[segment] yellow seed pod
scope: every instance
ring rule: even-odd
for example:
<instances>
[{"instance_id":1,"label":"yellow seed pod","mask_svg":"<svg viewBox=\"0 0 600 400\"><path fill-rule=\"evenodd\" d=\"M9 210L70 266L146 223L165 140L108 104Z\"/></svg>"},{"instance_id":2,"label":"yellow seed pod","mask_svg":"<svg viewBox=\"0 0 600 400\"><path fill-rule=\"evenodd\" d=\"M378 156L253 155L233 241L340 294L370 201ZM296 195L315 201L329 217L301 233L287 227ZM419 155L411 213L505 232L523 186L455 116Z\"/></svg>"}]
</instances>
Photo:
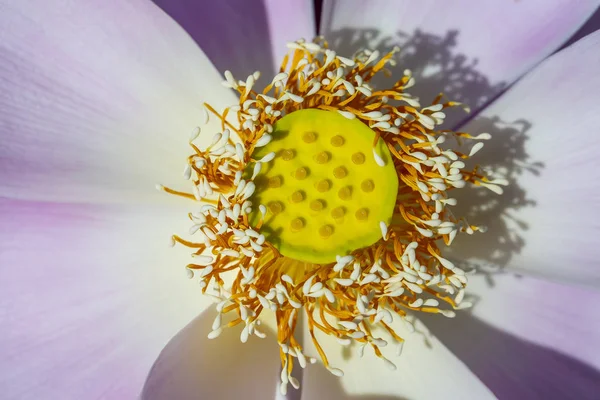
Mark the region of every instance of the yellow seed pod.
<instances>
[{"instance_id":1,"label":"yellow seed pod","mask_svg":"<svg viewBox=\"0 0 600 400\"><path fill-rule=\"evenodd\" d=\"M261 221L261 216L258 205L265 204L270 212L265 218L261 227L268 241L283 255L296 260L323 264L337 261L335 257L370 245L381 239L380 221L390 223L398 188L398 179L389 151L381 139L374 149L385 162L385 166L378 166L372 154L375 133L358 119L347 119L339 113L315 109L306 109L293 112L278 120L273 126L272 139L267 145L256 149L251 157L258 159L273 151L277 156L266 164L255 179L269 183L256 190L250 199L255 206L248 221L255 226Z\"/></svg>"}]
</instances>

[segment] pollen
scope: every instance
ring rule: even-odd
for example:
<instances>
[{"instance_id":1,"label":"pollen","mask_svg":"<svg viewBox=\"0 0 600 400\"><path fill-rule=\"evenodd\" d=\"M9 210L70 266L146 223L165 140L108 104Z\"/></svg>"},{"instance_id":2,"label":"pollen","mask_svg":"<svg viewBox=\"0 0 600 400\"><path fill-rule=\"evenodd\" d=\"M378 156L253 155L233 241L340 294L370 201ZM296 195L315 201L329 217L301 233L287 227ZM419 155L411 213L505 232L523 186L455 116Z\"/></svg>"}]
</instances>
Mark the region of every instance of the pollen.
<instances>
[{"instance_id":1,"label":"pollen","mask_svg":"<svg viewBox=\"0 0 600 400\"><path fill-rule=\"evenodd\" d=\"M344 137L340 135L336 135L331 138L331 145L334 147L340 147L344 145L345 141Z\"/></svg>"},{"instance_id":2,"label":"pollen","mask_svg":"<svg viewBox=\"0 0 600 400\"><path fill-rule=\"evenodd\" d=\"M322 193L325 192L329 191L331 189L332 185L331 181L327 179L322 179L324 180L320 180L316 185L316 187L317 191Z\"/></svg>"},{"instance_id":3,"label":"pollen","mask_svg":"<svg viewBox=\"0 0 600 400\"><path fill-rule=\"evenodd\" d=\"M331 158L328 152L324 151L322 151L315 156L315 161L319 164L323 164L327 163L330 159Z\"/></svg>"},{"instance_id":4,"label":"pollen","mask_svg":"<svg viewBox=\"0 0 600 400\"><path fill-rule=\"evenodd\" d=\"M362 221L367 220L368 216L368 212L369 213L367 208L361 208L357 210L355 214L357 220Z\"/></svg>"},{"instance_id":5,"label":"pollen","mask_svg":"<svg viewBox=\"0 0 600 400\"><path fill-rule=\"evenodd\" d=\"M273 176L268 179L268 187L271 188L279 188L282 184L282 177L278 175L277 176Z\"/></svg>"},{"instance_id":6,"label":"pollen","mask_svg":"<svg viewBox=\"0 0 600 400\"><path fill-rule=\"evenodd\" d=\"M315 211L317 212L322 210L325 208L325 204L323 200L318 199L311 201L310 206L311 210Z\"/></svg>"},{"instance_id":7,"label":"pollen","mask_svg":"<svg viewBox=\"0 0 600 400\"><path fill-rule=\"evenodd\" d=\"M324 225L319 228L319 233L321 237L326 238L330 237L333 233L334 231L334 227L330 225Z\"/></svg>"},{"instance_id":8,"label":"pollen","mask_svg":"<svg viewBox=\"0 0 600 400\"><path fill-rule=\"evenodd\" d=\"M293 159L295 154L293 150L288 149L284 149L281 154L282 160L289 161Z\"/></svg>"},{"instance_id":9,"label":"pollen","mask_svg":"<svg viewBox=\"0 0 600 400\"><path fill-rule=\"evenodd\" d=\"M303 167L299 167L295 172L294 176L299 180L303 180L308 176L308 172L307 168Z\"/></svg>"},{"instance_id":10,"label":"pollen","mask_svg":"<svg viewBox=\"0 0 600 400\"><path fill-rule=\"evenodd\" d=\"M292 230L296 231L300 231L305 225L304 220L301 218L294 218L296 219L292 220L291 225Z\"/></svg>"},{"instance_id":11,"label":"pollen","mask_svg":"<svg viewBox=\"0 0 600 400\"><path fill-rule=\"evenodd\" d=\"M346 177L348 174L348 172L345 166L337 166L333 171L333 176L338 179L342 179Z\"/></svg>"},{"instance_id":12,"label":"pollen","mask_svg":"<svg viewBox=\"0 0 600 400\"><path fill-rule=\"evenodd\" d=\"M302 202L305 198L305 196L303 192L298 190L298 191L293 192L291 196L291 202L294 203L298 203Z\"/></svg>"},{"instance_id":13,"label":"pollen","mask_svg":"<svg viewBox=\"0 0 600 400\"><path fill-rule=\"evenodd\" d=\"M315 142L317 139L317 135L315 132L307 131L309 132L305 132L302 136L302 140L306 143L310 143L308 144Z\"/></svg>"},{"instance_id":14,"label":"pollen","mask_svg":"<svg viewBox=\"0 0 600 400\"><path fill-rule=\"evenodd\" d=\"M365 155L361 152L357 152L353 154L351 159L353 163L357 165L361 165L364 164L365 160L366 160Z\"/></svg>"},{"instance_id":15,"label":"pollen","mask_svg":"<svg viewBox=\"0 0 600 400\"><path fill-rule=\"evenodd\" d=\"M336 207L331 211L331 215L335 220L342 218L345 214L346 211L344 207Z\"/></svg>"},{"instance_id":16,"label":"pollen","mask_svg":"<svg viewBox=\"0 0 600 400\"><path fill-rule=\"evenodd\" d=\"M351 199L352 197L352 186L345 186L340 189L338 193L339 198L346 201Z\"/></svg>"},{"instance_id":17,"label":"pollen","mask_svg":"<svg viewBox=\"0 0 600 400\"><path fill-rule=\"evenodd\" d=\"M373 191L375 187L373 180L369 179L365 179L361 184L361 188L363 191L368 193Z\"/></svg>"},{"instance_id":18,"label":"pollen","mask_svg":"<svg viewBox=\"0 0 600 400\"><path fill-rule=\"evenodd\" d=\"M270 212L274 215L276 215L280 213L284 210L284 207L282 203L278 201L274 201L269 203L269 208Z\"/></svg>"},{"instance_id":19,"label":"pollen","mask_svg":"<svg viewBox=\"0 0 600 400\"><path fill-rule=\"evenodd\" d=\"M365 49L348 58L336 54L322 37L310 42L300 40L289 44L290 53L283 59L280 71L261 92L257 90L258 71L241 80L226 71L223 85L239 93L239 103L220 111L205 103L198 127L191 129L190 154L184 161L183 176L191 185L189 193L159 185L158 190L190 200L188 237L173 235L168 243L185 247L192 253L183 275L198 281L201 292L216 299L217 315L207 338L216 339L224 329L238 329L240 340L246 343L250 336L267 337L260 325L267 319L276 320L276 336L282 368L280 390L285 395L290 384L297 389L299 383L292 375L296 364L303 368L320 360L333 375L342 376L343 370L331 364L326 354L333 350L322 347L317 334L332 336L343 345L355 343L360 353L366 346L391 369L396 368L386 352L394 346L400 355L405 340L390 325L398 320L414 330L409 314L430 313L452 318L457 310L469 307L466 272L444 257L440 243L451 245L458 234L471 235L485 230L452 213L457 201L452 193L470 184L500 193L507 182L501 175L490 178L477 169L467 170L466 163L491 135L440 130L448 107L468 107L440 96L424 107L409 91L416 81L408 69L387 87L377 88L371 82L379 74L389 74L397 48L386 54ZM295 329L302 314L317 353L308 355ZM452 147L455 143L471 148L465 152Z\"/></svg>"}]
</instances>

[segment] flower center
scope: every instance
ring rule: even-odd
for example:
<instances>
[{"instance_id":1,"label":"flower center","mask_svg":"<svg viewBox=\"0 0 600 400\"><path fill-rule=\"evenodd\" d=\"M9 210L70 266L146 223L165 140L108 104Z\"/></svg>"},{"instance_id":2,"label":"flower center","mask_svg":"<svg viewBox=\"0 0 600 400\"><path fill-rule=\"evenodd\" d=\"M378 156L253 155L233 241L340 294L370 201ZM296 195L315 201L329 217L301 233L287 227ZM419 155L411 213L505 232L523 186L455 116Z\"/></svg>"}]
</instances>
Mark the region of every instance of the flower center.
<instances>
[{"instance_id":1,"label":"flower center","mask_svg":"<svg viewBox=\"0 0 600 400\"><path fill-rule=\"evenodd\" d=\"M380 221L387 226L391 221L398 190L398 178L388 150L384 142L374 132L358 119L349 119L336 112L313 109L294 111L275 123L272 139L267 145L256 150L252 157L257 160L270 153L275 153L275 157L264 166L254 180L257 188L251 200L255 204L264 204L268 212L260 229L267 239L282 255L306 262L319 263L335 262L338 255L345 255L356 249L369 246L381 239ZM249 220L254 227L262 217L257 208ZM377 157L372 153L374 140ZM248 173L254 168L248 168Z\"/></svg>"},{"instance_id":2,"label":"flower center","mask_svg":"<svg viewBox=\"0 0 600 400\"><path fill-rule=\"evenodd\" d=\"M456 217L450 208L458 202L448 193L472 183L500 193L507 180L487 178L476 169L465 171L465 162L484 145L477 141L467 154L447 146L455 141L488 140L491 135L439 130L447 108L461 104L436 97L430 106L422 107L417 99L405 91L415 83L409 70L388 88L376 89L370 83L375 74L386 72L397 49L381 57L378 51L361 50L351 59L336 55L321 37L312 42L298 41L287 45L293 50L282 62L281 70L260 94L253 86L260 75L257 71L241 82L226 71L224 84L240 93L239 103L219 112L206 103L205 108L217 117L222 126L210 142L198 139L201 128L194 129L190 144L193 149L184 169L184 178L193 181L192 194L160 186L160 190L201 202L198 209L188 215L191 221L189 240L173 234L171 244L180 243L193 251L193 259L186 267L189 278L198 277L202 292L219 300L210 338L217 338L225 328L241 325L240 340L245 343L250 336L266 337L259 328L264 315L275 314L282 369L280 390L285 395L288 383L298 389L299 383L292 375L296 358L301 368L315 361L295 336L299 315L305 315L307 332L324 366L337 377L344 372L330 364L316 333L335 337L341 345L357 344L360 355L367 346L393 370L396 366L384 354L387 343L394 344L400 354L404 341L392 325L400 320L413 330L411 313L434 313L453 318L455 311L472 305L465 300L466 273L442 255L441 242L449 246L460 231L470 235L482 229Z\"/></svg>"}]
</instances>

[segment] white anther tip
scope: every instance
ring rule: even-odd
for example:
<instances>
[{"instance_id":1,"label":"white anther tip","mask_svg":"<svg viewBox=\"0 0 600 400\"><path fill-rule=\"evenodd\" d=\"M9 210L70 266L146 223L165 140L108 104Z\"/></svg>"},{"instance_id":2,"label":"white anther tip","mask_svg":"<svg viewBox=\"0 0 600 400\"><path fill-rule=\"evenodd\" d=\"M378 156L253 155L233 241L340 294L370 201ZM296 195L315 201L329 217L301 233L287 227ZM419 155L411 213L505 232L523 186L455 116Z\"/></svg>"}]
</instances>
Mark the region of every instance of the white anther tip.
<instances>
[{"instance_id":1,"label":"white anther tip","mask_svg":"<svg viewBox=\"0 0 600 400\"><path fill-rule=\"evenodd\" d=\"M213 263L214 262L214 258L212 256L200 255L196 255L194 258L195 261L198 265L207 266Z\"/></svg>"},{"instance_id":2,"label":"white anther tip","mask_svg":"<svg viewBox=\"0 0 600 400\"><path fill-rule=\"evenodd\" d=\"M350 112L341 110L337 110L341 115L348 119L354 119L356 117L355 114L354 114Z\"/></svg>"},{"instance_id":3,"label":"white anther tip","mask_svg":"<svg viewBox=\"0 0 600 400\"><path fill-rule=\"evenodd\" d=\"M384 359L385 366L386 365L391 371L395 371L397 369L396 365L392 362L390 360Z\"/></svg>"},{"instance_id":4,"label":"white anther tip","mask_svg":"<svg viewBox=\"0 0 600 400\"><path fill-rule=\"evenodd\" d=\"M189 141L191 142L195 140L200 135L201 129L198 127L197 127L193 129L190 135Z\"/></svg>"},{"instance_id":5,"label":"white anther tip","mask_svg":"<svg viewBox=\"0 0 600 400\"><path fill-rule=\"evenodd\" d=\"M265 163L267 163L274 159L275 156L275 152L270 152L261 159L260 162Z\"/></svg>"},{"instance_id":6,"label":"white anther tip","mask_svg":"<svg viewBox=\"0 0 600 400\"><path fill-rule=\"evenodd\" d=\"M272 140L272 136L268 134L264 134L256 143L255 147L262 147L268 144Z\"/></svg>"},{"instance_id":7,"label":"white anther tip","mask_svg":"<svg viewBox=\"0 0 600 400\"><path fill-rule=\"evenodd\" d=\"M207 335L208 339L214 339L218 337L222 332L224 330L221 328L216 329L218 330L214 330L212 331Z\"/></svg>"},{"instance_id":8,"label":"white anther tip","mask_svg":"<svg viewBox=\"0 0 600 400\"><path fill-rule=\"evenodd\" d=\"M185 180L189 180L191 178L192 170L190 165L189 163L184 167L183 176Z\"/></svg>"},{"instance_id":9,"label":"white anther tip","mask_svg":"<svg viewBox=\"0 0 600 400\"><path fill-rule=\"evenodd\" d=\"M373 149L373 153L375 161L380 167L384 167L386 164L384 160L377 153L374 147Z\"/></svg>"},{"instance_id":10,"label":"white anther tip","mask_svg":"<svg viewBox=\"0 0 600 400\"><path fill-rule=\"evenodd\" d=\"M483 149L484 144L480 142L478 143L476 143L471 149L469 156L472 156L478 152L482 147Z\"/></svg>"},{"instance_id":11,"label":"white anther tip","mask_svg":"<svg viewBox=\"0 0 600 400\"><path fill-rule=\"evenodd\" d=\"M385 240L387 240L388 229L387 225L384 221L380 221L379 223L381 232L382 232L382 238Z\"/></svg>"},{"instance_id":12,"label":"white anther tip","mask_svg":"<svg viewBox=\"0 0 600 400\"><path fill-rule=\"evenodd\" d=\"M398 345L397 347L397 351L396 352L397 356L400 356L402 353L404 342L405 341L401 341Z\"/></svg>"},{"instance_id":13,"label":"white anther tip","mask_svg":"<svg viewBox=\"0 0 600 400\"><path fill-rule=\"evenodd\" d=\"M336 368L331 368L331 367L327 369L334 375L338 377L342 377L344 376L344 372L340 369Z\"/></svg>"}]
</instances>

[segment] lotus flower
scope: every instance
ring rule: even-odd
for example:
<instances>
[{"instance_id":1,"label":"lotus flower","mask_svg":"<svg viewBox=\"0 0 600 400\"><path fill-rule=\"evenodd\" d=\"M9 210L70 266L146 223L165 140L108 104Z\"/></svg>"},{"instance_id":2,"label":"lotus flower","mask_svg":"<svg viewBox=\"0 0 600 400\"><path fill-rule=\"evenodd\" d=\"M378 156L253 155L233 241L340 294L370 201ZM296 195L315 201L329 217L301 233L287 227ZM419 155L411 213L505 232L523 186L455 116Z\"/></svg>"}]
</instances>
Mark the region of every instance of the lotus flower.
<instances>
[{"instance_id":1,"label":"lotus flower","mask_svg":"<svg viewBox=\"0 0 600 400\"><path fill-rule=\"evenodd\" d=\"M598 7L595 1L505 2L439 4L392 1L304 1L225 1L206 4L190 1L27 2L2 1L1 201L2 331L0 388L4 399L171 399L301 398L305 399L554 398L596 398L600 392L600 332L597 258L598 170L595 160L597 113L593 98L599 91L600 34L593 32L595 16L573 37ZM460 105L468 103L476 116L466 117Z\"/></svg>"}]
</instances>

